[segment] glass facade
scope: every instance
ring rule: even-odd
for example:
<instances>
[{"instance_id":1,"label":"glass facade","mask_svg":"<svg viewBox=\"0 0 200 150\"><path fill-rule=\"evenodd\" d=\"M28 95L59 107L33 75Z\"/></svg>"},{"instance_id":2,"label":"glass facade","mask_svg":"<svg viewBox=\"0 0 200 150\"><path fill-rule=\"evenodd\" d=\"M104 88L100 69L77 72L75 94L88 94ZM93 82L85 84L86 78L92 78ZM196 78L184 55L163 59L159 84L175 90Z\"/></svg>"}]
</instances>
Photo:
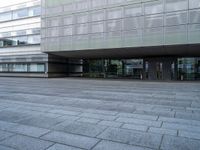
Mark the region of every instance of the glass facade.
<instances>
[{"instance_id":1,"label":"glass facade","mask_svg":"<svg viewBox=\"0 0 200 150\"><path fill-rule=\"evenodd\" d=\"M89 60L84 60L83 67L83 76L85 77L102 78L122 78L141 79L148 79L149 77L150 69L150 62L146 61L142 59L87 59ZM200 58L178 58L178 60L177 65L175 62L171 64L170 69L167 71L170 71L171 80L200 80ZM163 80L164 67L162 62L156 62L155 71L156 80ZM177 78L176 76L177 73Z\"/></svg>"},{"instance_id":2,"label":"glass facade","mask_svg":"<svg viewBox=\"0 0 200 150\"><path fill-rule=\"evenodd\" d=\"M1 13L0 11L0 22L10 21L13 20L25 18L30 17L39 16L41 13L41 6L34 6L32 7L24 8L16 10L5 12Z\"/></svg>"},{"instance_id":3,"label":"glass facade","mask_svg":"<svg viewBox=\"0 0 200 150\"><path fill-rule=\"evenodd\" d=\"M117 59L102 59L96 60L92 59L90 60L84 60L83 67L83 76L87 77L104 78L126 78L139 79L142 77L143 69L143 60L141 59L121 59L123 60Z\"/></svg>"},{"instance_id":4,"label":"glass facade","mask_svg":"<svg viewBox=\"0 0 200 150\"><path fill-rule=\"evenodd\" d=\"M36 72L40 73L44 73L46 69L45 68L45 64L41 63L3 63L1 64L0 65L0 72L8 73L10 72L14 72L19 73L17 72L21 73L19 72L25 73L29 72L30 73L36 73Z\"/></svg>"},{"instance_id":5,"label":"glass facade","mask_svg":"<svg viewBox=\"0 0 200 150\"><path fill-rule=\"evenodd\" d=\"M42 21L44 25L42 30L44 30L42 37L42 41L45 46L44 51L60 51L75 50L94 49L117 48L131 47L156 46L170 45L189 44L193 44L200 43L200 1L198 0L119 0L74 0L76 1L66 0L56 1L50 0L42 1L42 9L44 9L42 17ZM65 38L64 43L50 42L56 40L63 41L63 35ZM66 39L73 39L72 41Z\"/></svg>"},{"instance_id":6,"label":"glass facade","mask_svg":"<svg viewBox=\"0 0 200 150\"><path fill-rule=\"evenodd\" d=\"M178 61L178 79L181 80L200 80L200 58L179 58Z\"/></svg>"}]
</instances>

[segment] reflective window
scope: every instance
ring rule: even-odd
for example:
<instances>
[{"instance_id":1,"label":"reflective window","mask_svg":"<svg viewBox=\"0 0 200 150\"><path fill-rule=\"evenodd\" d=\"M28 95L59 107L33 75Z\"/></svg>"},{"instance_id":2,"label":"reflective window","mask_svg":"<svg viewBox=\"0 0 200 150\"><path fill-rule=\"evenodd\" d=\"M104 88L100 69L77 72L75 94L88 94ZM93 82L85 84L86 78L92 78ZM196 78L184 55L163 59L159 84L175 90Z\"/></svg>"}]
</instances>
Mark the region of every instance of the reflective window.
<instances>
[{"instance_id":1,"label":"reflective window","mask_svg":"<svg viewBox=\"0 0 200 150\"><path fill-rule=\"evenodd\" d=\"M132 17L130 18L124 18L124 22L123 27L124 25L124 30L130 30L138 28L142 28L143 26L143 17Z\"/></svg>"},{"instance_id":2,"label":"reflective window","mask_svg":"<svg viewBox=\"0 0 200 150\"><path fill-rule=\"evenodd\" d=\"M188 9L188 0L166 0L166 5L164 6L166 6L165 10L168 11L175 11Z\"/></svg>"},{"instance_id":3,"label":"reflective window","mask_svg":"<svg viewBox=\"0 0 200 150\"><path fill-rule=\"evenodd\" d=\"M80 24L76 26L76 33L79 34L87 34L88 32L88 24Z\"/></svg>"},{"instance_id":4,"label":"reflective window","mask_svg":"<svg viewBox=\"0 0 200 150\"><path fill-rule=\"evenodd\" d=\"M158 27L163 26L164 22L163 24L163 15L159 15L161 14L157 15L154 15L146 16L144 21L146 21L144 23L145 27L150 28L154 27Z\"/></svg>"},{"instance_id":5,"label":"reflective window","mask_svg":"<svg viewBox=\"0 0 200 150\"><path fill-rule=\"evenodd\" d=\"M17 19L27 17L28 15L28 9L21 9L23 10L18 10L13 12L13 19Z\"/></svg>"},{"instance_id":6,"label":"reflective window","mask_svg":"<svg viewBox=\"0 0 200 150\"><path fill-rule=\"evenodd\" d=\"M91 0L91 4L92 8L99 7L106 5L106 0Z\"/></svg>"},{"instance_id":7,"label":"reflective window","mask_svg":"<svg viewBox=\"0 0 200 150\"><path fill-rule=\"evenodd\" d=\"M151 14L162 13L163 11L163 1L161 0L157 0L159 1L155 1L144 3L144 8L145 14Z\"/></svg>"},{"instance_id":8,"label":"reflective window","mask_svg":"<svg viewBox=\"0 0 200 150\"><path fill-rule=\"evenodd\" d=\"M175 12L177 13L172 13L166 14L165 19L165 24L166 26L173 25L187 24L188 22L188 17L187 12L177 12L179 13Z\"/></svg>"},{"instance_id":9,"label":"reflective window","mask_svg":"<svg viewBox=\"0 0 200 150\"><path fill-rule=\"evenodd\" d=\"M29 15L32 16L36 16L41 14L41 10L40 6L36 6L38 7L33 7L29 9Z\"/></svg>"},{"instance_id":10,"label":"reflective window","mask_svg":"<svg viewBox=\"0 0 200 150\"><path fill-rule=\"evenodd\" d=\"M28 39L28 44L39 44L41 41L40 35L31 35L33 36L29 36Z\"/></svg>"},{"instance_id":11,"label":"reflective window","mask_svg":"<svg viewBox=\"0 0 200 150\"><path fill-rule=\"evenodd\" d=\"M136 5L132 5L125 7L125 17L129 17L134 16L142 15L142 5L140 4L134 4Z\"/></svg>"},{"instance_id":12,"label":"reflective window","mask_svg":"<svg viewBox=\"0 0 200 150\"><path fill-rule=\"evenodd\" d=\"M11 36L11 32L2 32L4 33L0 33L0 37L10 37Z\"/></svg>"},{"instance_id":13,"label":"reflective window","mask_svg":"<svg viewBox=\"0 0 200 150\"><path fill-rule=\"evenodd\" d=\"M108 19L110 19L121 18L122 16L122 9L120 8L116 8L114 9L108 9L107 15Z\"/></svg>"},{"instance_id":14,"label":"reflective window","mask_svg":"<svg viewBox=\"0 0 200 150\"><path fill-rule=\"evenodd\" d=\"M96 12L92 12L91 15L91 21L99 21L104 20L104 11L94 11Z\"/></svg>"},{"instance_id":15,"label":"reflective window","mask_svg":"<svg viewBox=\"0 0 200 150\"><path fill-rule=\"evenodd\" d=\"M7 12L9 13L4 13L0 14L0 22L5 21L11 20L12 19L12 15L11 12Z\"/></svg>"},{"instance_id":16,"label":"reflective window","mask_svg":"<svg viewBox=\"0 0 200 150\"><path fill-rule=\"evenodd\" d=\"M79 10L84 10L88 9L88 4L87 0L77 0L76 5L76 9Z\"/></svg>"},{"instance_id":17,"label":"reflective window","mask_svg":"<svg viewBox=\"0 0 200 150\"><path fill-rule=\"evenodd\" d=\"M108 4L114 4L123 2L123 0L108 0Z\"/></svg>"},{"instance_id":18,"label":"reflective window","mask_svg":"<svg viewBox=\"0 0 200 150\"><path fill-rule=\"evenodd\" d=\"M9 71L14 72L27 72L28 70L28 65L26 64L10 64L9 67Z\"/></svg>"},{"instance_id":19,"label":"reflective window","mask_svg":"<svg viewBox=\"0 0 200 150\"><path fill-rule=\"evenodd\" d=\"M190 9L195 8L200 8L200 0L189 0L189 7Z\"/></svg>"},{"instance_id":20,"label":"reflective window","mask_svg":"<svg viewBox=\"0 0 200 150\"><path fill-rule=\"evenodd\" d=\"M190 10L189 14L190 16L190 23L200 23L200 9L196 9L194 10Z\"/></svg>"},{"instance_id":21,"label":"reflective window","mask_svg":"<svg viewBox=\"0 0 200 150\"><path fill-rule=\"evenodd\" d=\"M28 37L26 36L20 36L22 37L17 37L13 39L17 44L18 45L27 45L28 43Z\"/></svg>"},{"instance_id":22,"label":"reflective window","mask_svg":"<svg viewBox=\"0 0 200 150\"><path fill-rule=\"evenodd\" d=\"M104 23L102 22L95 22L97 23L92 23L91 26L91 32L94 33L100 32L104 32Z\"/></svg>"},{"instance_id":23,"label":"reflective window","mask_svg":"<svg viewBox=\"0 0 200 150\"><path fill-rule=\"evenodd\" d=\"M29 72L44 72L45 70L45 65L43 64L30 64L29 68Z\"/></svg>"},{"instance_id":24,"label":"reflective window","mask_svg":"<svg viewBox=\"0 0 200 150\"><path fill-rule=\"evenodd\" d=\"M62 33L66 36L74 34L73 33L73 27L71 26L67 26L65 27L64 28L64 32Z\"/></svg>"},{"instance_id":25,"label":"reflective window","mask_svg":"<svg viewBox=\"0 0 200 150\"><path fill-rule=\"evenodd\" d=\"M76 17L76 23L84 23L88 22L89 18L87 13L83 13L85 14L78 14Z\"/></svg>"},{"instance_id":26,"label":"reflective window","mask_svg":"<svg viewBox=\"0 0 200 150\"><path fill-rule=\"evenodd\" d=\"M63 18L63 24L65 25L69 25L73 24L73 16L67 16Z\"/></svg>"},{"instance_id":27,"label":"reflective window","mask_svg":"<svg viewBox=\"0 0 200 150\"><path fill-rule=\"evenodd\" d=\"M110 20L112 21L108 21L107 24L107 30L108 32L113 31L120 31L122 26L122 21L120 20Z\"/></svg>"}]
</instances>

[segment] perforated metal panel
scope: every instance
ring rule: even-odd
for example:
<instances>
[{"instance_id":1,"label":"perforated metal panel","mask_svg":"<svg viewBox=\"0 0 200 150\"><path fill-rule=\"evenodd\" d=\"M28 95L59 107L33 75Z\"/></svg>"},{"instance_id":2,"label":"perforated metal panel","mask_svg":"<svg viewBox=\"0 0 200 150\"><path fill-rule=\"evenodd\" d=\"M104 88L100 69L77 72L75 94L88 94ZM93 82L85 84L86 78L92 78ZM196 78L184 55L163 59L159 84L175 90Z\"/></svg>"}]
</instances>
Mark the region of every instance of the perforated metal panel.
<instances>
[{"instance_id":1,"label":"perforated metal panel","mask_svg":"<svg viewBox=\"0 0 200 150\"><path fill-rule=\"evenodd\" d=\"M45 15L42 19L44 23L43 28L46 32L42 38L46 37L47 39L45 43L49 42L48 38L60 36L64 36L61 41L65 43L60 43L60 50L66 50L65 46L69 46L71 51L74 49L79 50L86 49L126 47L155 46L164 45L185 44L198 42L199 31L197 27L200 25L200 0L62 0L56 1L50 0L46 0L47 5L43 4ZM54 28L58 26L59 32ZM61 21L56 22L57 19ZM47 47L45 51L48 51Z\"/></svg>"}]
</instances>

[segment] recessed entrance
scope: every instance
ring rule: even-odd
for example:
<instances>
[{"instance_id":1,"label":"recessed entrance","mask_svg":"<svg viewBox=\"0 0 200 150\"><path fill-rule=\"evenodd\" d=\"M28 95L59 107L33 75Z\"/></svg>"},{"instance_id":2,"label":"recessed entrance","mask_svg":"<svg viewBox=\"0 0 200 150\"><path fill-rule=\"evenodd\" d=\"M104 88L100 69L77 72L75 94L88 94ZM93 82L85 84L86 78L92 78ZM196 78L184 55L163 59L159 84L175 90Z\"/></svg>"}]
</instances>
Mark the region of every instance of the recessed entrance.
<instances>
[{"instance_id":1,"label":"recessed entrance","mask_svg":"<svg viewBox=\"0 0 200 150\"><path fill-rule=\"evenodd\" d=\"M151 80L175 80L176 78L176 67L175 67L177 63L176 64L177 60L176 58L148 58L146 59L145 60L145 66L144 64L145 72L146 76L145 74L146 79Z\"/></svg>"}]
</instances>

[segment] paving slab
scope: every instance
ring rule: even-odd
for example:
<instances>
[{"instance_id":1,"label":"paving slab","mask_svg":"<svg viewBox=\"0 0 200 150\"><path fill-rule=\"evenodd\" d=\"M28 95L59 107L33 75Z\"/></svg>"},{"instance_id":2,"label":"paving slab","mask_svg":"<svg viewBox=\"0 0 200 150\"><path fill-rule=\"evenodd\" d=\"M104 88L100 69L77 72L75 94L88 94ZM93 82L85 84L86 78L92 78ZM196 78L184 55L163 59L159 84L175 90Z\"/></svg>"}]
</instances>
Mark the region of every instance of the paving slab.
<instances>
[{"instance_id":1,"label":"paving slab","mask_svg":"<svg viewBox=\"0 0 200 150\"><path fill-rule=\"evenodd\" d=\"M108 128L108 129L98 136L98 138L105 139L105 140L109 140L117 142L121 142L122 143L135 145L140 146L152 148L158 149L161 141L162 136L158 134L153 134L149 133L139 132L131 130L122 129L116 128Z\"/></svg>"},{"instance_id":2,"label":"paving slab","mask_svg":"<svg viewBox=\"0 0 200 150\"><path fill-rule=\"evenodd\" d=\"M97 147L96 145L92 150L153 150L148 148L135 146L124 144L114 142L108 141L102 140L104 141L101 141L98 145L97 143Z\"/></svg>"},{"instance_id":3,"label":"paving slab","mask_svg":"<svg viewBox=\"0 0 200 150\"><path fill-rule=\"evenodd\" d=\"M54 131L50 133L41 137L43 139L64 144L71 146L73 146L79 148L87 149L88 150L92 148L92 147L96 145L99 140L99 139L87 137L73 134L71 134L60 132L59 132Z\"/></svg>"},{"instance_id":4,"label":"paving slab","mask_svg":"<svg viewBox=\"0 0 200 150\"><path fill-rule=\"evenodd\" d=\"M47 149L48 150L84 150L82 149L81 149L69 146L60 144L56 144Z\"/></svg>"},{"instance_id":5,"label":"paving slab","mask_svg":"<svg viewBox=\"0 0 200 150\"><path fill-rule=\"evenodd\" d=\"M161 149L164 150L199 150L200 148L200 141L196 140L191 140L193 139L179 137L169 136L165 135L162 142Z\"/></svg>"},{"instance_id":6,"label":"paving slab","mask_svg":"<svg viewBox=\"0 0 200 150\"><path fill-rule=\"evenodd\" d=\"M0 145L2 145L6 146L11 147L18 150L44 150L50 146L54 144L51 142L46 141L38 139L25 136L20 135L16 135L14 136L10 137L12 138L8 138L5 140L0 142Z\"/></svg>"},{"instance_id":7,"label":"paving slab","mask_svg":"<svg viewBox=\"0 0 200 150\"><path fill-rule=\"evenodd\" d=\"M81 135L92 136L90 137L95 137L99 134L105 129L106 129L106 126L100 125L96 125L88 123L78 122L72 122L74 123L70 123L65 126L62 127L64 128L56 128L64 132L77 134Z\"/></svg>"}]
</instances>

